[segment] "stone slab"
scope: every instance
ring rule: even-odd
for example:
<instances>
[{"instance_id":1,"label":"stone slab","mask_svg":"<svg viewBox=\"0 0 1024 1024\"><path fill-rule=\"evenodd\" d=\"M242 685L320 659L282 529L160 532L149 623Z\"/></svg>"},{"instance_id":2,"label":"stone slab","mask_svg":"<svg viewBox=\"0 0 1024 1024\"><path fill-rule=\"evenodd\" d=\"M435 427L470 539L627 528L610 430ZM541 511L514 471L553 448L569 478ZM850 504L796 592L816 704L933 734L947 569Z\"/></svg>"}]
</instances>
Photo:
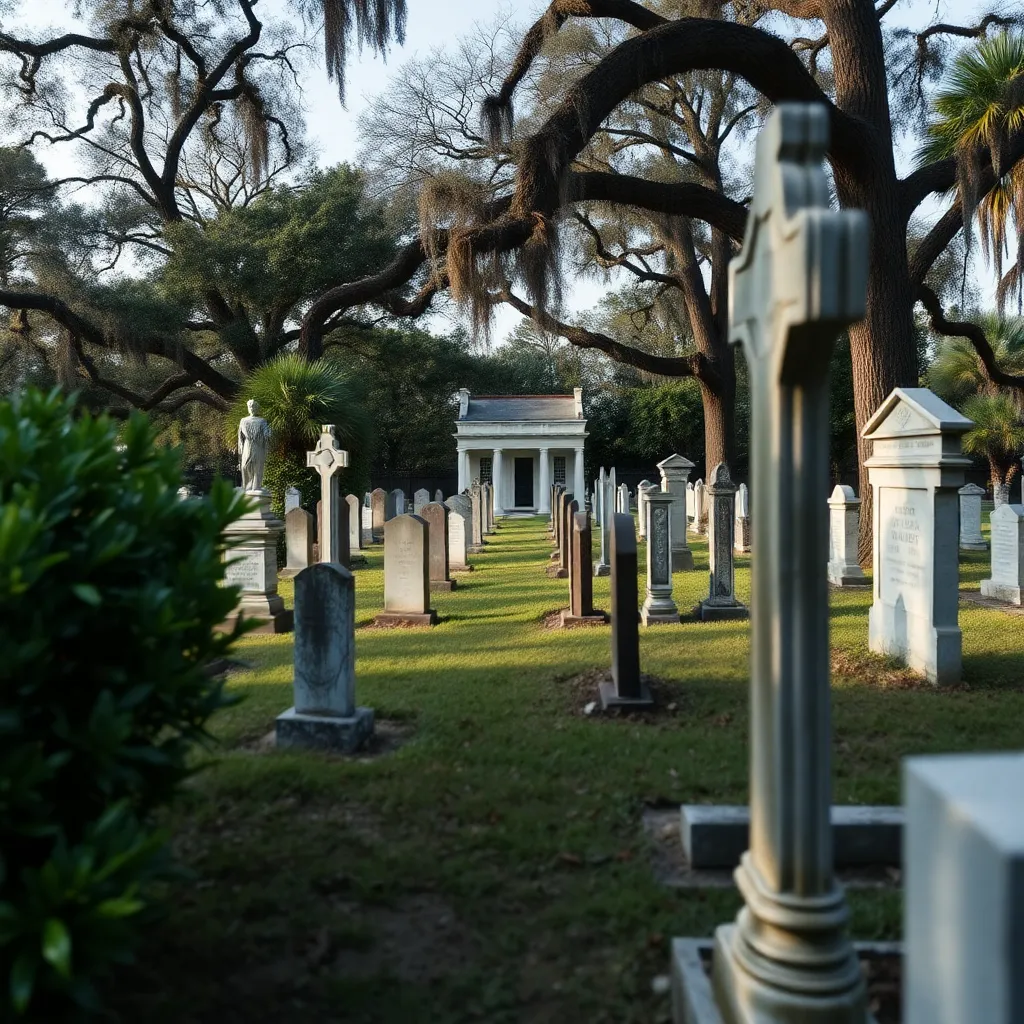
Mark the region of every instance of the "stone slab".
<instances>
[{"instance_id":1,"label":"stone slab","mask_svg":"<svg viewBox=\"0 0 1024 1024\"><path fill-rule=\"evenodd\" d=\"M561 627L566 628L580 626L602 625L607 624L608 618L604 613L596 612L592 615L576 616L572 615L568 610L563 610L560 614L560 621Z\"/></svg>"},{"instance_id":2,"label":"stone slab","mask_svg":"<svg viewBox=\"0 0 1024 1024\"><path fill-rule=\"evenodd\" d=\"M970 550L987 551L989 547L987 542L976 543L968 542L961 542L959 545L960 550Z\"/></svg>"},{"instance_id":3,"label":"stone slab","mask_svg":"<svg viewBox=\"0 0 1024 1024\"><path fill-rule=\"evenodd\" d=\"M455 580L447 579L449 580L434 580L430 581L430 590L432 591L449 592L455 590L457 585Z\"/></svg>"},{"instance_id":4,"label":"stone slab","mask_svg":"<svg viewBox=\"0 0 1024 1024\"><path fill-rule=\"evenodd\" d=\"M277 748L290 749L309 749L353 753L358 751L374 733L374 712L371 708L357 707L353 716L346 717L297 713L294 706L278 716L275 725L275 739Z\"/></svg>"},{"instance_id":5,"label":"stone slab","mask_svg":"<svg viewBox=\"0 0 1024 1024\"><path fill-rule=\"evenodd\" d=\"M727 1024L715 1001L710 972L705 966L705 960L710 957L714 948L714 941L702 938L673 938L671 953L672 1024ZM855 951L862 961L877 958L902 956L903 950L901 943L871 942L872 943L853 943ZM869 1014L865 1024L876 1024L874 1017Z\"/></svg>"},{"instance_id":6,"label":"stone slab","mask_svg":"<svg viewBox=\"0 0 1024 1024\"><path fill-rule=\"evenodd\" d=\"M898 806L873 806L833 805L831 813L835 867L840 868L870 865L900 866L904 817L903 809ZM680 811L680 836L687 859L693 868L735 868L749 845L749 808L744 805L682 805Z\"/></svg>"},{"instance_id":7,"label":"stone slab","mask_svg":"<svg viewBox=\"0 0 1024 1024\"><path fill-rule=\"evenodd\" d=\"M981 581L980 590L982 596L1006 603L1013 604L1018 606L1022 605L1022 588L994 582L990 579Z\"/></svg>"},{"instance_id":8,"label":"stone slab","mask_svg":"<svg viewBox=\"0 0 1024 1024\"><path fill-rule=\"evenodd\" d=\"M217 628L220 632L231 632L239 616L257 620L258 624L247 632L257 634L280 634L292 632L294 627L294 617L292 609L284 609L269 617L261 617L243 609L227 617Z\"/></svg>"},{"instance_id":9,"label":"stone slab","mask_svg":"<svg viewBox=\"0 0 1024 1024\"><path fill-rule=\"evenodd\" d=\"M568 578L569 574L568 569L552 566L547 568L547 575L552 578L563 579Z\"/></svg>"},{"instance_id":10,"label":"stone slab","mask_svg":"<svg viewBox=\"0 0 1024 1024\"><path fill-rule=\"evenodd\" d=\"M661 614L648 612L646 608L642 608L640 612L640 620L643 625L647 626L675 624L679 624L681 619L679 614Z\"/></svg>"},{"instance_id":11,"label":"stone slab","mask_svg":"<svg viewBox=\"0 0 1024 1024\"><path fill-rule=\"evenodd\" d=\"M672 572L689 571L694 568L694 564L692 551L688 548L684 550L672 550Z\"/></svg>"},{"instance_id":12,"label":"stone slab","mask_svg":"<svg viewBox=\"0 0 1024 1024\"><path fill-rule=\"evenodd\" d=\"M594 573L595 577L605 577L610 575L611 567L607 564L599 564L595 566Z\"/></svg>"},{"instance_id":13,"label":"stone slab","mask_svg":"<svg viewBox=\"0 0 1024 1024\"><path fill-rule=\"evenodd\" d=\"M439 621L435 610L432 609L423 614L395 612L382 612L375 617L374 622L376 626L394 627L435 626Z\"/></svg>"},{"instance_id":14,"label":"stone slab","mask_svg":"<svg viewBox=\"0 0 1024 1024\"><path fill-rule=\"evenodd\" d=\"M841 587L845 589L871 589L872 585L872 581L867 577L863 575L859 576L840 575L836 577L829 576L829 583L834 587Z\"/></svg>"},{"instance_id":15,"label":"stone slab","mask_svg":"<svg viewBox=\"0 0 1024 1024\"><path fill-rule=\"evenodd\" d=\"M696 616L703 622L730 620L744 620L749 618L749 610L741 604L730 606L720 606L702 602L695 611Z\"/></svg>"},{"instance_id":16,"label":"stone slab","mask_svg":"<svg viewBox=\"0 0 1024 1024\"><path fill-rule=\"evenodd\" d=\"M603 711L615 708L626 710L642 710L654 707L655 703L647 685L642 680L640 685L641 697L632 699L619 697L614 684L609 681L604 681L599 684L600 697Z\"/></svg>"}]
</instances>

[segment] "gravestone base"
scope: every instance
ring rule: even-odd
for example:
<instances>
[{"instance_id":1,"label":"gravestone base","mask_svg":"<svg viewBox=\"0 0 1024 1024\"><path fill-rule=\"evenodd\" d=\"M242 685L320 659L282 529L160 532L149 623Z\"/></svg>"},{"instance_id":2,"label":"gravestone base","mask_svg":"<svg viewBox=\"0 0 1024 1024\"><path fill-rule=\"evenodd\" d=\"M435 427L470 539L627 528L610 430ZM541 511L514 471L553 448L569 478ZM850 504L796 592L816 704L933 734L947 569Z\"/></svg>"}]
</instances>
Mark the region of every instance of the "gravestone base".
<instances>
[{"instance_id":1,"label":"gravestone base","mask_svg":"<svg viewBox=\"0 0 1024 1024\"><path fill-rule=\"evenodd\" d=\"M1022 588L1004 584L997 583L990 579L981 581L980 590L982 596L1005 603L1022 606Z\"/></svg>"},{"instance_id":2,"label":"gravestone base","mask_svg":"<svg viewBox=\"0 0 1024 1024\"><path fill-rule=\"evenodd\" d=\"M364 746L374 732L374 709L364 707L357 707L353 716L348 717L299 713L292 707L277 717L275 725L275 740L277 748L288 749L307 749L354 753Z\"/></svg>"},{"instance_id":3,"label":"gravestone base","mask_svg":"<svg viewBox=\"0 0 1024 1024\"><path fill-rule=\"evenodd\" d=\"M294 625L294 615L292 610L286 609L280 595L273 595L277 599L269 601L262 599L249 603L243 598L235 612L230 615L217 627L219 631L230 632L239 618L255 619L259 624L248 632L262 634L280 634L292 632Z\"/></svg>"},{"instance_id":4,"label":"gravestone base","mask_svg":"<svg viewBox=\"0 0 1024 1024\"><path fill-rule=\"evenodd\" d=\"M475 566L469 565L449 565L449 573L465 573L474 571Z\"/></svg>"},{"instance_id":5,"label":"gravestone base","mask_svg":"<svg viewBox=\"0 0 1024 1024\"><path fill-rule=\"evenodd\" d=\"M365 555L354 553L350 553L349 564L349 568L357 566L365 566L368 560Z\"/></svg>"},{"instance_id":6,"label":"gravestone base","mask_svg":"<svg viewBox=\"0 0 1024 1024\"><path fill-rule=\"evenodd\" d=\"M960 542L959 547L960 550L973 550L984 551L988 550L989 546L988 542L983 541L981 542Z\"/></svg>"},{"instance_id":7,"label":"gravestone base","mask_svg":"<svg viewBox=\"0 0 1024 1024\"><path fill-rule=\"evenodd\" d=\"M645 607L640 610L640 620L644 626L650 626L664 624L679 624L681 620L678 610L674 612L660 611L654 610L650 611Z\"/></svg>"},{"instance_id":8,"label":"gravestone base","mask_svg":"<svg viewBox=\"0 0 1024 1024\"><path fill-rule=\"evenodd\" d=\"M962 680L962 634L958 626L946 627L933 627L927 619L907 614L904 609L877 602L869 610L869 651L899 659L910 669L920 673L937 685L956 685Z\"/></svg>"},{"instance_id":9,"label":"gravestone base","mask_svg":"<svg viewBox=\"0 0 1024 1024\"><path fill-rule=\"evenodd\" d=\"M386 627L412 627L437 625L439 620L435 610L431 609L425 613L382 612L378 614L374 620L374 625Z\"/></svg>"},{"instance_id":10,"label":"gravestone base","mask_svg":"<svg viewBox=\"0 0 1024 1024\"><path fill-rule=\"evenodd\" d=\"M594 577L602 577L609 576L611 571L610 565L605 563L599 563L595 565L594 572Z\"/></svg>"},{"instance_id":11,"label":"gravestone base","mask_svg":"<svg viewBox=\"0 0 1024 1024\"><path fill-rule=\"evenodd\" d=\"M578 616L572 615L569 610L563 610L560 614L560 624L562 628L566 628L578 626L602 625L608 623L608 617L602 612L596 612L591 615Z\"/></svg>"},{"instance_id":12,"label":"gravestone base","mask_svg":"<svg viewBox=\"0 0 1024 1024\"><path fill-rule=\"evenodd\" d=\"M716 605L704 600L695 610L695 615L703 622L731 620L744 620L749 618L749 608L739 603L732 605Z\"/></svg>"},{"instance_id":13,"label":"gravestone base","mask_svg":"<svg viewBox=\"0 0 1024 1024\"><path fill-rule=\"evenodd\" d=\"M692 550L688 548L682 550L674 550L672 553L672 572L692 570L694 566Z\"/></svg>"},{"instance_id":14,"label":"gravestone base","mask_svg":"<svg viewBox=\"0 0 1024 1024\"><path fill-rule=\"evenodd\" d=\"M449 592L455 590L457 585L455 580L448 579L450 580L434 580L430 581L430 591Z\"/></svg>"},{"instance_id":15,"label":"gravestone base","mask_svg":"<svg viewBox=\"0 0 1024 1024\"><path fill-rule=\"evenodd\" d=\"M871 588L871 582L859 568L855 573L848 566L846 572L842 571L844 567L840 566L834 571L830 564L828 572L828 579L830 584L836 587L849 588Z\"/></svg>"},{"instance_id":16,"label":"gravestone base","mask_svg":"<svg viewBox=\"0 0 1024 1024\"><path fill-rule=\"evenodd\" d=\"M675 1024L726 1024L726 1018L719 1009L715 997L711 975L706 963L711 957L718 940L714 941L702 938L676 938L672 939L671 962L672 1019ZM871 942L853 944L862 964L874 960L902 957L901 943ZM865 1024L874 1024L875 1019L869 1012L864 1019Z\"/></svg>"},{"instance_id":17,"label":"gravestone base","mask_svg":"<svg viewBox=\"0 0 1024 1024\"><path fill-rule=\"evenodd\" d=\"M558 549L556 549L549 555L549 560L555 560L559 558L560 553Z\"/></svg>"},{"instance_id":18,"label":"gravestone base","mask_svg":"<svg viewBox=\"0 0 1024 1024\"><path fill-rule=\"evenodd\" d=\"M604 681L599 684L599 691L602 709L641 710L649 709L655 706L653 698L646 683L641 681L641 692L639 697L635 698L620 697L617 693L616 687L612 681Z\"/></svg>"},{"instance_id":19,"label":"gravestone base","mask_svg":"<svg viewBox=\"0 0 1024 1024\"><path fill-rule=\"evenodd\" d=\"M546 571L548 576L552 578L562 579L567 578L569 574L567 569L554 566L549 566Z\"/></svg>"}]
</instances>

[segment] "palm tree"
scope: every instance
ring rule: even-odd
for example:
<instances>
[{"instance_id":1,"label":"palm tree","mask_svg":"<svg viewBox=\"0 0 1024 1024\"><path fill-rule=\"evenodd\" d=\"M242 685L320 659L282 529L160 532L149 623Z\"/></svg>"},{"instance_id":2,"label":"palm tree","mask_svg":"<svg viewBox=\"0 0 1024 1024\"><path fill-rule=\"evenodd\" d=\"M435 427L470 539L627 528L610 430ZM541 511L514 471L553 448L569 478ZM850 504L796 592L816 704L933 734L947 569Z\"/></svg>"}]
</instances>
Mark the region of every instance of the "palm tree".
<instances>
[{"instance_id":1,"label":"palm tree","mask_svg":"<svg viewBox=\"0 0 1024 1024\"><path fill-rule=\"evenodd\" d=\"M1007 172L1004 167L1011 136L1024 125L1024 34L1006 31L979 41L977 46L960 54L952 64L947 85L937 96L933 105L934 115L927 129L927 139L918 156L922 164L949 158L956 158L958 187L966 225L976 214L984 255L993 262L998 281L997 297L1002 310L1006 297L1015 291L1020 305L1024 280L1024 246L1010 244L1010 237L1024 233L1024 162L1019 162ZM979 182L983 170L979 146L988 146L997 180L997 185L979 200ZM1013 265L1003 274L1003 259L1008 250L1013 256ZM969 245L972 232L966 232L966 239Z\"/></svg>"},{"instance_id":2,"label":"palm tree","mask_svg":"<svg viewBox=\"0 0 1024 1024\"><path fill-rule=\"evenodd\" d=\"M994 499L997 506L1008 502L1010 483L1020 468L1019 457L1024 445L1024 426L1019 409L1011 396L1007 393L975 395L963 404L963 413L974 422L973 428L963 436L963 449L968 453L986 457L989 463Z\"/></svg>"},{"instance_id":3,"label":"palm tree","mask_svg":"<svg viewBox=\"0 0 1024 1024\"><path fill-rule=\"evenodd\" d=\"M319 478L306 468L306 452L312 449L325 423L335 424L338 440L350 453L350 465L342 474L342 488L358 492L368 480L370 428L358 387L349 374L335 362L326 358L309 361L294 353L284 353L256 368L242 382L237 399L225 418L225 437L230 448L235 449L238 421L247 414L246 401L255 398L260 404L260 414L270 423L272 434L265 478L267 488L273 494L272 507L279 513L283 512L284 490L293 486L299 489L304 507L313 507L319 495Z\"/></svg>"},{"instance_id":4,"label":"palm tree","mask_svg":"<svg viewBox=\"0 0 1024 1024\"><path fill-rule=\"evenodd\" d=\"M1008 500L1009 484L1019 468L1018 458L1024 448L1024 393L1016 389L1004 389L989 380L974 347L967 339L946 337L942 340L926 376L928 386L974 421L976 426L964 436L964 451L988 458L995 502L1001 504ZM982 321L999 365L1011 373L1024 373L1024 317L1002 322L991 316Z\"/></svg>"}]
</instances>

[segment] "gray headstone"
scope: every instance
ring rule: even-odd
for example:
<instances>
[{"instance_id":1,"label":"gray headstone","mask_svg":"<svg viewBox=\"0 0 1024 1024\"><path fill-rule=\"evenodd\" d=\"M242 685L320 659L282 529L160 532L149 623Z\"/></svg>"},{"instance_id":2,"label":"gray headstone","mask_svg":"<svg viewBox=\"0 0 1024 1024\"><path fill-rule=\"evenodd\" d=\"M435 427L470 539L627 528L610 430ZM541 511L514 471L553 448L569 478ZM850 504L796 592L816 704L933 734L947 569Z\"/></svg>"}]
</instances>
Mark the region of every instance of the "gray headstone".
<instances>
[{"instance_id":1,"label":"gray headstone","mask_svg":"<svg viewBox=\"0 0 1024 1024\"><path fill-rule=\"evenodd\" d=\"M671 507L675 500L674 495L651 488L643 488L641 504L644 509L647 520L645 533L647 537L646 566L646 596L641 612L641 621L646 625L679 623L679 613L673 597L671 533L672 529Z\"/></svg>"},{"instance_id":2,"label":"gray headstone","mask_svg":"<svg viewBox=\"0 0 1024 1024\"><path fill-rule=\"evenodd\" d=\"M568 574L571 544L572 517L578 509L578 504L574 499L574 495L569 492L563 492L560 497L559 550L559 568ZM575 504L575 508L571 507Z\"/></svg>"},{"instance_id":3,"label":"gray headstone","mask_svg":"<svg viewBox=\"0 0 1024 1024\"><path fill-rule=\"evenodd\" d=\"M959 489L960 503L960 548L968 550L984 550L988 548L981 531L981 512L985 489L973 483L969 483Z\"/></svg>"},{"instance_id":4,"label":"gray headstone","mask_svg":"<svg viewBox=\"0 0 1024 1024\"><path fill-rule=\"evenodd\" d=\"M373 710L368 708L357 708L355 698L355 593L353 577L347 569L335 563L320 563L302 571L295 579L294 706L277 718L276 725L277 746L283 747L318 748L352 752L358 749L373 732Z\"/></svg>"},{"instance_id":5,"label":"gray headstone","mask_svg":"<svg viewBox=\"0 0 1024 1024\"><path fill-rule=\"evenodd\" d=\"M415 514L419 514L423 506L427 505L430 501L430 494L427 489L422 488L415 491L413 497L413 510Z\"/></svg>"},{"instance_id":6,"label":"gray headstone","mask_svg":"<svg viewBox=\"0 0 1024 1024\"><path fill-rule=\"evenodd\" d=\"M618 503L617 508L619 513L627 514L630 510L630 493L627 484L623 482L619 485L618 494Z\"/></svg>"},{"instance_id":7,"label":"gray headstone","mask_svg":"<svg viewBox=\"0 0 1024 1024\"><path fill-rule=\"evenodd\" d=\"M440 503L444 502L443 494L442 490L439 488L435 490L433 502Z\"/></svg>"},{"instance_id":8,"label":"gray headstone","mask_svg":"<svg viewBox=\"0 0 1024 1024\"><path fill-rule=\"evenodd\" d=\"M286 563L285 569L288 574L296 574L313 564L313 541L314 521L313 516L302 508L296 507L289 511L285 517Z\"/></svg>"},{"instance_id":9,"label":"gray headstone","mask_svg":"<svg viewBox=\"0 0 1024 1024\"><path fill-rule=\"evenodd\" d=\"M284 494L284 509L286 516L291 510L299 507L301 498L299 490L294 487L288 487Z\"/></svg>"},{"instance_id":10,"label":"gray headstone","mask_svg":"<svg viewBox=\"0 0 1024 1024\"><path fill-rule=\"evenodd\" d=\"M709 502L708 520L709 552L709 596L701 603L701 619L707 621L724 618L746 618L747 610L735 597L734 550L735 500L736 489L725 463L720 463L712 470L706 491Z\"/></svg>"},{"instance_id":11,"label":"gray headstone","mask_svg":"<svg viewBox=\"0 0 1024 1024\"><path fill-rule=\"evenodd\" d=\"M991 578L981 581L981 592L983 596L1020 606L1022 602L1022 588L1024 584L1024 504L1002 504L990 514L991 548Z\"/></svg>"},{"instance_id":12,"label":"gray headstone","mask_svg":"<svg viewBox=\"0 0 1024 1024\"><path fill-rule=\"evenodd\" d=\"M449 561L448 508L442 503L427 502L420 510L420 517L427 522L429 530L429 578L431 582L450 582Z\"/></svg>"},{"instance_id":13,"label":"gray headstone","mask_svg":"<svg viewBox=\"0 0 1024 1024\"><path fill-rule=\"evenodd\" d=\"M383 540L384 526L387 520L387 494L382 488L375 488L370 495L370 504L372 519L372 536L375 543Z\"/></svg>"},{"instance_id":14,"label":"gray headstone","mask_svg":"<svg viewBox=\"0 0 1024 1024\"><path fill-rule=\"evenodd\" d=\"M958 623L959 587L959 490L971 460L960 452L962 436L973 423L925 388L895 389L863 428L862 435L873 442L873 455L865 462L873 490L875 525L873 544L874 601L869 614L869 649L896 658L940 684L960 682L962 670L961 633Z\"/></svg>"},{"instance_id":15,"label":"gray headstone","mask_svg":"<svg viewBox=\"0 0 1024 1024\"><path fill-rule=\"evenodd\" d=\"M676 571L693 569L693 557L687 541L687 515L688 477L694 466L692 462L681 455L673 454L657 465L661 474L661 490L672 495L675 500L670 508L672 543L672 568Z\"/></svg>"},{"instance_id":16,"label":"gray headstone","mask_svg":"<svg viewBox=\"0 0 1024 1024\"><path fill-rule=\"evenodd\" d=\"M429 526L423 519L410 513L390 520L385 524L384 575L384 612L407 613L418 615L428 614L430 610L429 569Z\"/></svg>"},{"instance_id":17,"label":"gray headstone","mask_svg":"<svg viewBox=\"0 0 1024 1024\"><path fill-rule=\"evenodd\" d=\"M849 485L837 485L828 501L830 522L828 578L833 585L843 587L865 585L866 578L857 560L861 501Z\"/></svg>"},{"instance_id":18,"label":"gray headstone","mask_svg":"<svg viewBox=\"0 0 1024 1024\"><path fill-rule=\"evenodd\" d=\"M363 549L362 535L363 519L362 515L363 509L358 497L353 494L349 494L344 498L348 508L348 525L350 557L352 552L359 552Z\"/></svg>"},{"instance_id":19,"label":"gray headstone","mask_svg":"<svg viewBox=\"0 0 1024 1024\"><path fill-rule=\"evenodd\" d=\"M734 550L740 553L749 553L750 549L751 525L749 507L749 495L746 483L740 483L737 490L736 501Z\"/></svg>"},{"instance_id":20,"label":"gray headstone","mask_svg":"<svg viewBox=\"0 0 1024 1024\"><path fill-rule=\"evenodd\" d=\"M907 1024L1017 1024L1024 1019L1024 833L1020 796L1024 790L1024 754L1007 753L914 757L904 761L904 796L906 815L903 862L904 916L903 999L901 1020Z\"/></svg>"},{"instance_id":21,"label":"gray headstone","mask_svg":"<svg viewBox=\"0 0 1024 1024\"><path fill-rule=\"evenodd\" d=\"M462 510L453 507L449 512L448 520L449 564L449 569L462 570L468 568L467 540L471 529L468 518Z\"/></svg>"},{"instance_id":22,"label":"gray headstone","mask_svg":"<svg viewBox=\"0 0 1024 1024\"><path fill-rule=\"evenodd\" d=\"M589 516L585 511L574 513L572 521L572 564L570 576L570 613L573 617L582 618L594 616L593 594L592 537Z\"/></svg>"},{"instance_id":23,"label":"gray headstone","mask_svg":"<svg viewBox=\"0 0 1024 1024\"><path fill-rule=\"evenodd\" d=\"M698 479L694 485L693 498L693 516L691 527L694 533L703 534L707 532L707 515L705 491L705 486L702 479Z\"/></svg>"}]
</instances>

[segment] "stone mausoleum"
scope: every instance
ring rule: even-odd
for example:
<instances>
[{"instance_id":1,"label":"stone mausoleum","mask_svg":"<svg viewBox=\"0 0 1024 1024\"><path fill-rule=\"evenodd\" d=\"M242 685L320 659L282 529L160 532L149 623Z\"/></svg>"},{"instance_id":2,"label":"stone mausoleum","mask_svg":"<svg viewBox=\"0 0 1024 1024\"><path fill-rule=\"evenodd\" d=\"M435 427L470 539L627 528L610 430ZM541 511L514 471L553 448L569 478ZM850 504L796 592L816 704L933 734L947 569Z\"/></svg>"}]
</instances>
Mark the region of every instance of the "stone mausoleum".
<instances>
[{"instance_id":1,"label":"stone mausoleum","mask_svg":"<svg viewBox=\"0 0 1024 1024\"><path fill-rule=\"evenodd\" d=\"M461 389L455 435L458 452L458 487L460 492L476 481L493 483L496 516L511 512L550 512L549 488L552 483L562 483L581 500L585 492L584 447L587 431L582 406L582 389L576 388L573 395L471 395L467 389Z\"/></svg>"}]
</instances>

